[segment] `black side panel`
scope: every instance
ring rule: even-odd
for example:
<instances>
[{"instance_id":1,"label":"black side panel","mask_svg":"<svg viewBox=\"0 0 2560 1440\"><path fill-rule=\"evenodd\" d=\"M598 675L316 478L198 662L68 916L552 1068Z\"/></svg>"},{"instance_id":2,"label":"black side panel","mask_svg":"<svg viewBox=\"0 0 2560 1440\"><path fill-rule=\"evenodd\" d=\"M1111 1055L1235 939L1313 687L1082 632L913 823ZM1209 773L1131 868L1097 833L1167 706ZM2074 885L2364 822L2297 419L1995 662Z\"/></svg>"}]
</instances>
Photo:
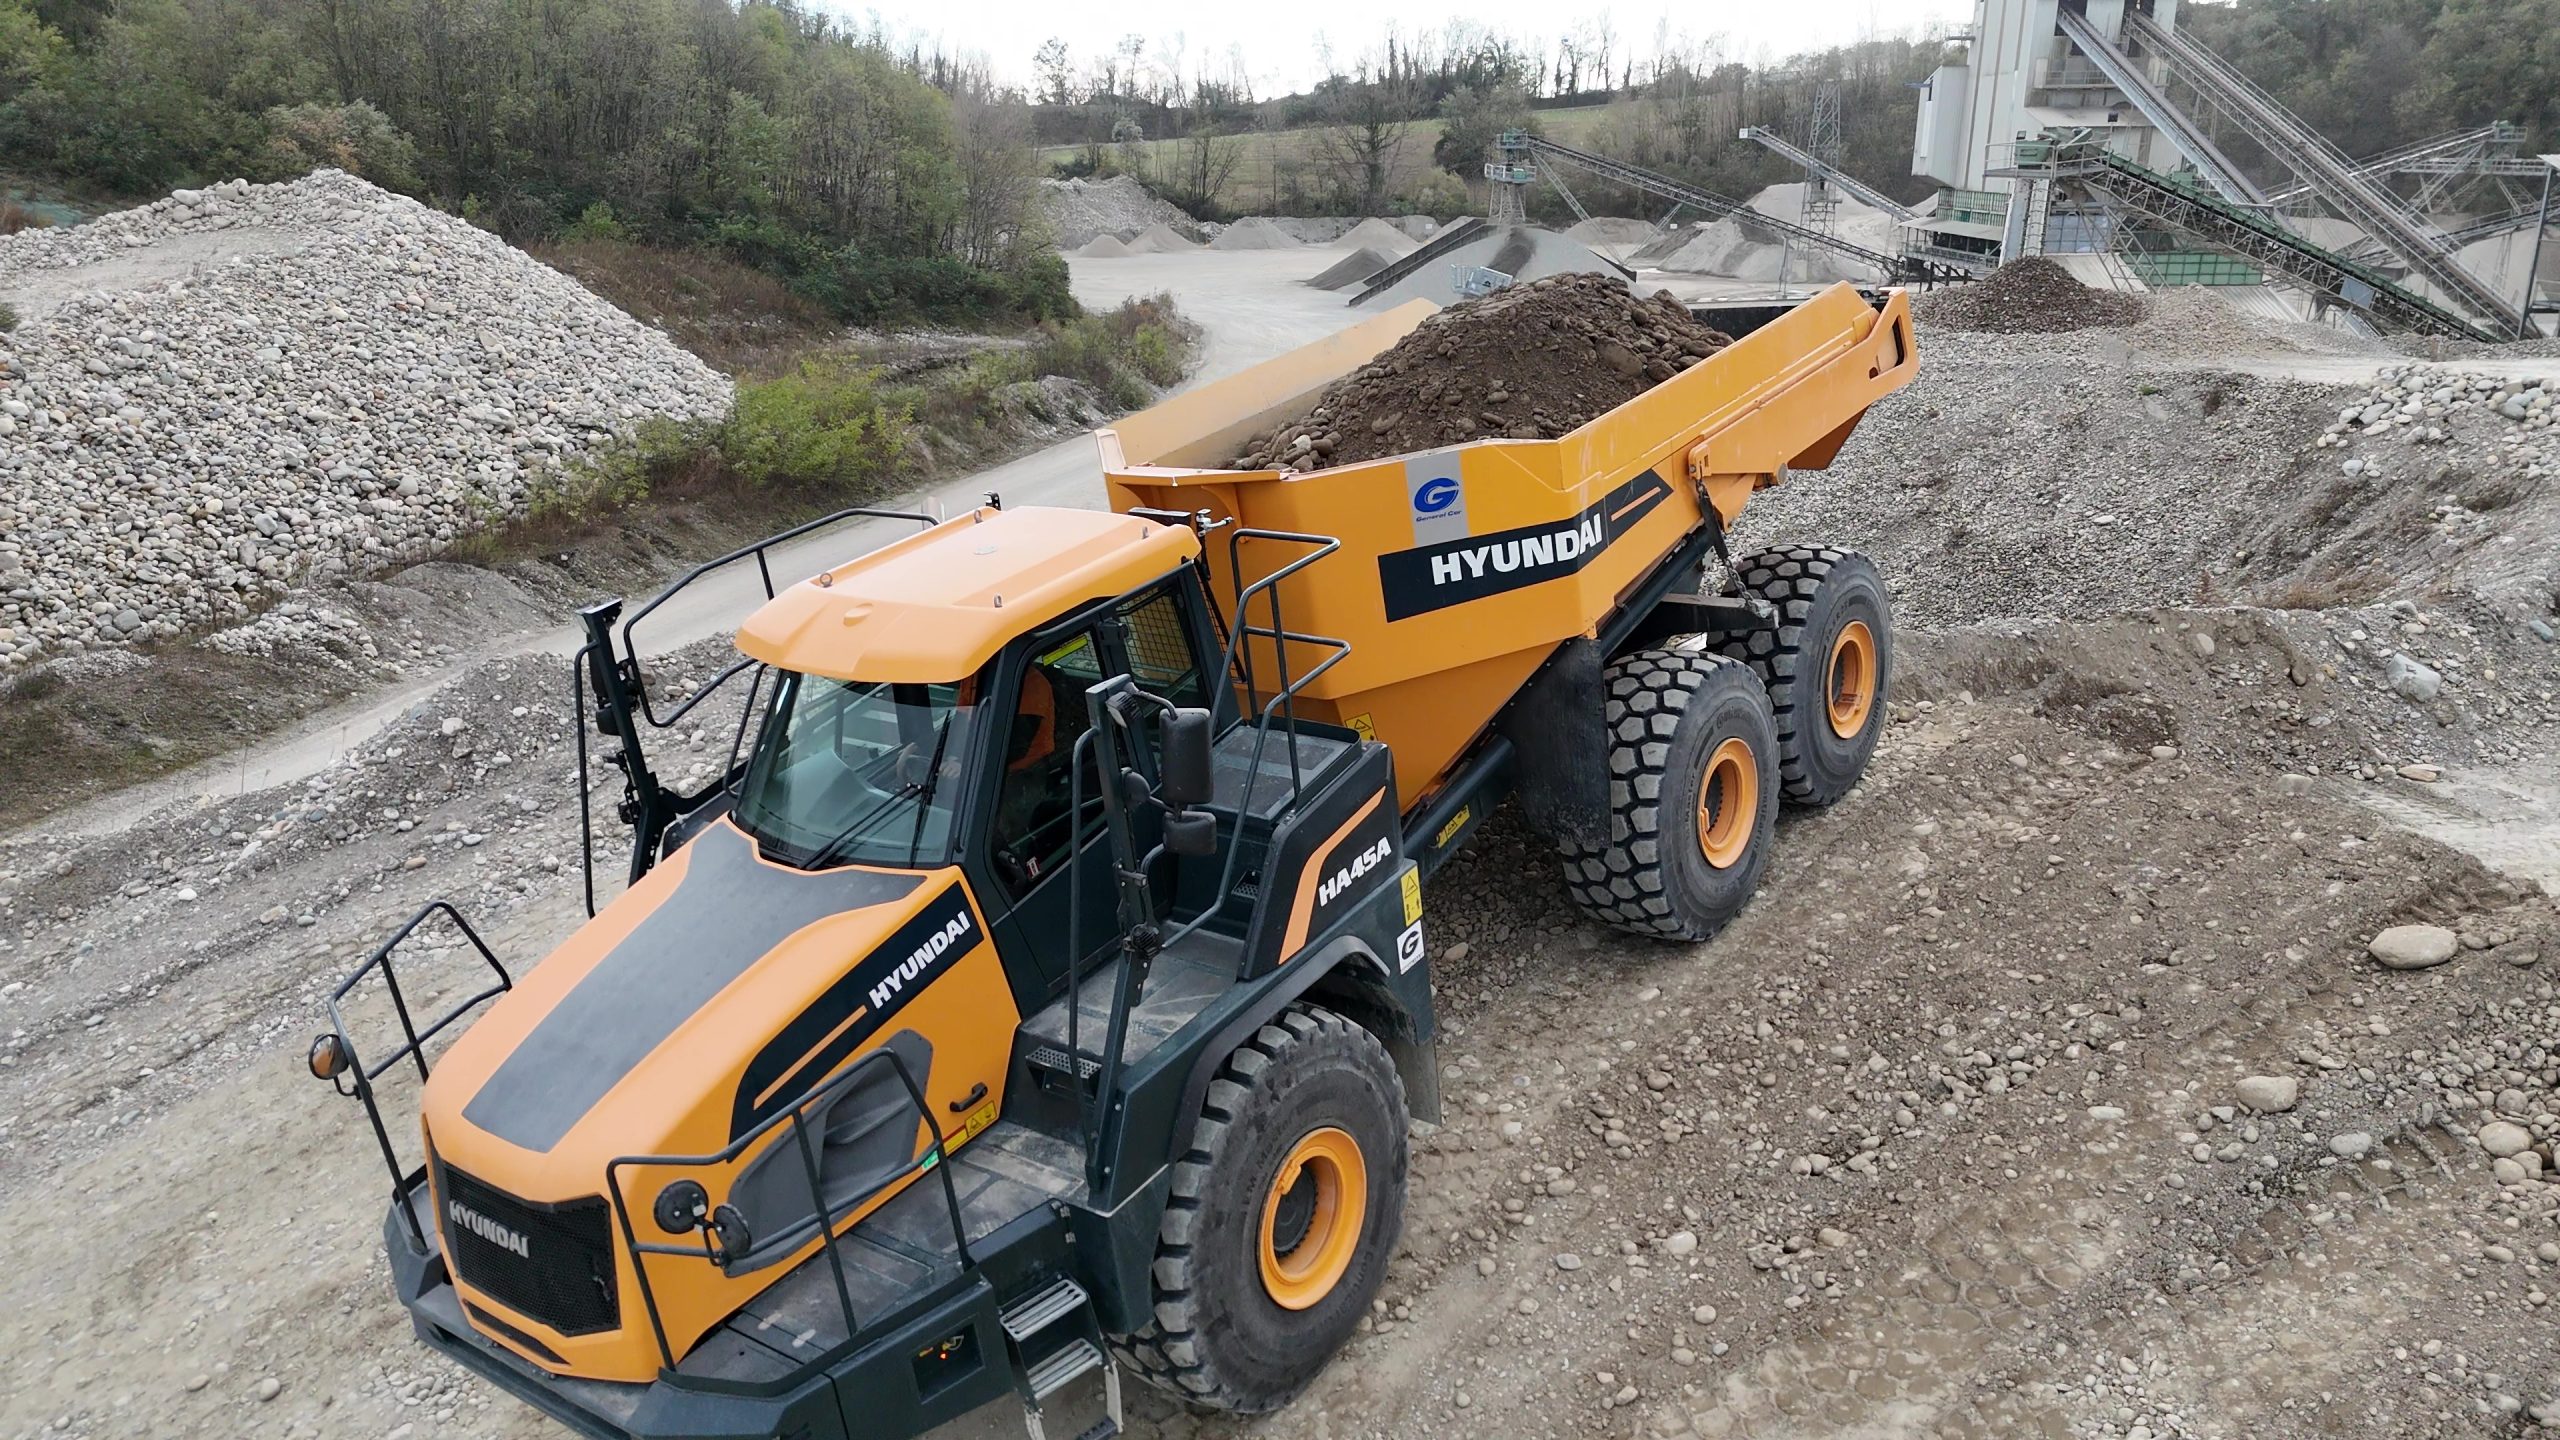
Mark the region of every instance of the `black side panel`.
<instances>
[{"instance_id":1,"label":"black side panel","mask_svg":"<svg viewBox=\"0 0 2560 1440\"><path fill-rule=\"evenodd\" d=\"M1319 938L1378 889L1392 882L1404 859L1390 750L1381 744L1364 742L1350 765L1331 783L1313 794L1278 828L1265 862L1259 895L1246 939L1242 967L1244 977L1263 975L1287 961L1296 946Z\"/></svg>"},{"instance_id":2,"label":"black side panel","mask_svg":"<svg viewBox=\"0 0 2560 1440\"><path fill-rule=\"evenodd\" d=\"M1605 657L1596 641L1577 637L1564 643L1498 717L1497 730L1514 748L1514 785L1522 816L1538 835L1588 846L1605 844L1609 837L1607 742L1602 676Z\"/></svg>"},{"instance_id":3,"label":"black side panel","mask_svg":"<svg viewBox=\"0 0 2560 1440\"><path fill-rule=\"evenodd\" d=\"M606 1094L689 1018L783 940L827 916L896 901L913 891L920 878L849 869L804 873L762 863L744 833L718 824L691 844L684 875L665 900L591 970L534 1029L463 1108L464 1119L493 1135L530 1151L547 1152Z\"/></svg>"},{"instance_id":4,"label":"black side panel","mask_svg":"<svg viewBox=\"0 0 2560 1440\"><path fill-rule=\"evenodd\" d=\"M923 1118L894 1070L879 1065L809 1118L821 1193L830 1214L840 1210L902 1171L916 1156ZM787 1127L738 1176L729 1199L748 1220L752 1248L735 1258L725 1271L732 1276L762 1269L785 1258L815 1234L818 1219L808 1175L808 1161ZM933 1052L931 1042L913 1030L900 1030L882 1042L906 1067L920 1090L928 1086Z\"/></svg>"}]
</instances>

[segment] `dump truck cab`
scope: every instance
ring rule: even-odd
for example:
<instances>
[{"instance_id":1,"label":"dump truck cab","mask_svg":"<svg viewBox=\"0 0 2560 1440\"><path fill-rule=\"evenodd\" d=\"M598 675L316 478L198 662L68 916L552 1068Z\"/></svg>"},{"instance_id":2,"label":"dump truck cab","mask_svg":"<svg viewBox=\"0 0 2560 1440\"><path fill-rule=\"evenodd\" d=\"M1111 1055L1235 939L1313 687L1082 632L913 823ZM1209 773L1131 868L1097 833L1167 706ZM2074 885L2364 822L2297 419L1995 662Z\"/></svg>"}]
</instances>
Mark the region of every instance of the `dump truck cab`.
<instances>
[{"instance_id":1,"label":"dump truck cab","mask_svg":"<svg viewBox=\"0 0 2560 1440\"><path fill-rule=\"evenodd\" d=\"M1427 968L1386 747L1288 713L1298 681L1251 678L1239 631L1208 590L1202 527L1191 517L988 507L916 531L777 593L738 626L737 658L694 695L661 706L630 629L618 602L592 607L578 671L635 837L628 886L520 980L491 957L487 1011L425 1068L436 1019L383 1059L360 1059L342 1021L323 1037L313 1065L365 1096L390 1068L418 1063L425 1164L407 1171L381 1131L401 1196L385 1229L402 1295L430 1342L556 1415L599 1434L872 1434L850 1417L900 1417L882 1433L911 1433L1010 1391L1032 1408L1084 1370L1109 1369L1108 1422L1118 1401L1105 1338L1145 1331L1154 1315L1153 1244L1204 1096L1235 1046L1311 997L1361 1019L1404 1106L1435 1114ZM1347 1236L1381 1270L1395 1215L1382 1204L1326 1227L1312 1170L1268 1250L1275 1267L1303 1248L1315 1273L1279 1279L1296 1304L1333 1293L1346 1335L1373 1287L1327 1239ZM647 759L652 733L701 725L701 704L720 689L749 691L723 773L690 794L662 784ZM1368 1140L1380 1176L1402 1173L1401 1118ZM1320 537L1231 536L1316 558ZM701 568L668 591L762 555L769 541ZM401 934L354 978L390 981ZM1298 1161L1338 1177L1341 1155Z\"/></svg>"}]
</instances>

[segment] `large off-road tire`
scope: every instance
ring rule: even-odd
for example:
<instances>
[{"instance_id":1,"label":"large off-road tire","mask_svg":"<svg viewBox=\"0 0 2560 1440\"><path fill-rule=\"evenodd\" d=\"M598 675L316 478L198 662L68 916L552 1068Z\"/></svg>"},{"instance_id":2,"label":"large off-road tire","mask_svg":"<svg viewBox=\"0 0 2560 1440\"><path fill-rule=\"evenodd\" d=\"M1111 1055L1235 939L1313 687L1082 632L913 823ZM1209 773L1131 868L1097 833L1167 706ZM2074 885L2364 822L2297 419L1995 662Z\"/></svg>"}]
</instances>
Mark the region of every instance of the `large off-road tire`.
<instances>
[{"instance_id":1,"label":"large off-road tire","mask_svg":"<svg viewBox=\"0 0 2560 1440\"><path fill-rule=\"evenodd\" d=\"M1861 778L1884 726L1892 653L1889 601L1875 564L1862 554L1829 547L1792 545L1770 548L1740 559L1734 568L1741 585L1776 608L1778 628L1739 635L1720 642L1724 653L1750 664L1764 681L1774 716L1782 795L1790 803L1818 807L1840 800Z\"/></svg>"},{"instance_id":2,"label":"large off-road tire","mask_svg":"<svg viewBox=\"0 0 2560 1440\"><path fill-rule=\"evenodd\" d=\"M1584 910L1624 930L1671 939L1706 940L1732 918L1756 890L1770 847L1777 808L1775 743L1767 695L1750 666L1712 652L1654 650L1621 656L1604 671L1610 802L1609 840L1600 846L1562 845L1568 889Z\"/></svg>"},{"instance_id":3,"label":"large off-road tire","mask_svg":"<svg viewBox=\"0 0 2560 1440\"><path fill-rule=\"evenodd\" d=\"M1176 1163L1152 1272L1154 1323L1114 1345L1142 1376L1198 1405L1244 1414L1274 1410L1297 1396L1352 1334L1381 1284L1401 1230L1407 1175L1407 1119L1403 1085L1377 1037L1336 1013L1303 1003L1286 1010L1235 1051L1209 1086L1190 1148Z\"/></svg>"}]
</instances>

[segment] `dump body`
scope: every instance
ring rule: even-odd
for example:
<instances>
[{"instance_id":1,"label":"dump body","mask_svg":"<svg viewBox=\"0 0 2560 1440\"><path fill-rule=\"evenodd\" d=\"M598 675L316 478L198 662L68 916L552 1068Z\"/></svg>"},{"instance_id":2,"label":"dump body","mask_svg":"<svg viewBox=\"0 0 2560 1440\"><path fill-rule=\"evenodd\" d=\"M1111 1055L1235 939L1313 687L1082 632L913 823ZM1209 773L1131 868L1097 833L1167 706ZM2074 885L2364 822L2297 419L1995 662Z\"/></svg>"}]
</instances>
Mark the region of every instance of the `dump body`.
<instances>
[{"instance_id":1,"label":"dump body","mask_svg":"<svg viewBox=\"0 0 2560 1440\"><path fill-rule=\"evenodd\" d=\"M1418 810L1560 644L1601 630L1657 570L1701 533L1710 509L1729 526L1752 492L1796 468L1825 468L1869 405L1912 379L1918 361L1904 292L1888 291L1880 305L1841 284L1781 314L1718 353L1555 440L1493 439L1306 473L1218 469L1251 436L1310 410L1325 387L1403 339L1434 312L1424 300L1136 414L1097 435L1112 507L1210 513L1246 528L1337 536L1342 548L1280 585L1290 629L1349 641L1349 655L1300 693L1300 712L1390 744L1406 813ZM1295 556L1283 546L1223 543L1213 533L1207 551L1221 589L1230 594ZM1254 668L1268 690L1285 658L1258 640Z\"/></svg>"}]
</instances>

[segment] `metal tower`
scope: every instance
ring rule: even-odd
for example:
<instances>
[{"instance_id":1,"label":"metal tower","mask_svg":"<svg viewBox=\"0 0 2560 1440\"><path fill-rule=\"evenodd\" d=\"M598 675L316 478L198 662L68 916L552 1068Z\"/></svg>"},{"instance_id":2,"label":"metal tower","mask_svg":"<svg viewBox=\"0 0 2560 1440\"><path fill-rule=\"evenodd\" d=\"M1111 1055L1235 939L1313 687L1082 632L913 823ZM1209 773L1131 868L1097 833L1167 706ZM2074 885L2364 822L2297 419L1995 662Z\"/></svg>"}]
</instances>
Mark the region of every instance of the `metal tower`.
<instances>
[{"instance_id":1,"label":"metal tower","mask_svg":"<svg viewBox=\"0 0 2560 1440\"><path fill-rule=\"evenodd\" d=\"M1838 194L1829 177L1839 172L1845 149L1842 136L1840 88L1836 81L1824 80L1814 90L1807 150L1817 163L1806 165L1801 210L1801 222L1808 228L1825 233L1837 233Z\"/></svg>"}]
</instances>

